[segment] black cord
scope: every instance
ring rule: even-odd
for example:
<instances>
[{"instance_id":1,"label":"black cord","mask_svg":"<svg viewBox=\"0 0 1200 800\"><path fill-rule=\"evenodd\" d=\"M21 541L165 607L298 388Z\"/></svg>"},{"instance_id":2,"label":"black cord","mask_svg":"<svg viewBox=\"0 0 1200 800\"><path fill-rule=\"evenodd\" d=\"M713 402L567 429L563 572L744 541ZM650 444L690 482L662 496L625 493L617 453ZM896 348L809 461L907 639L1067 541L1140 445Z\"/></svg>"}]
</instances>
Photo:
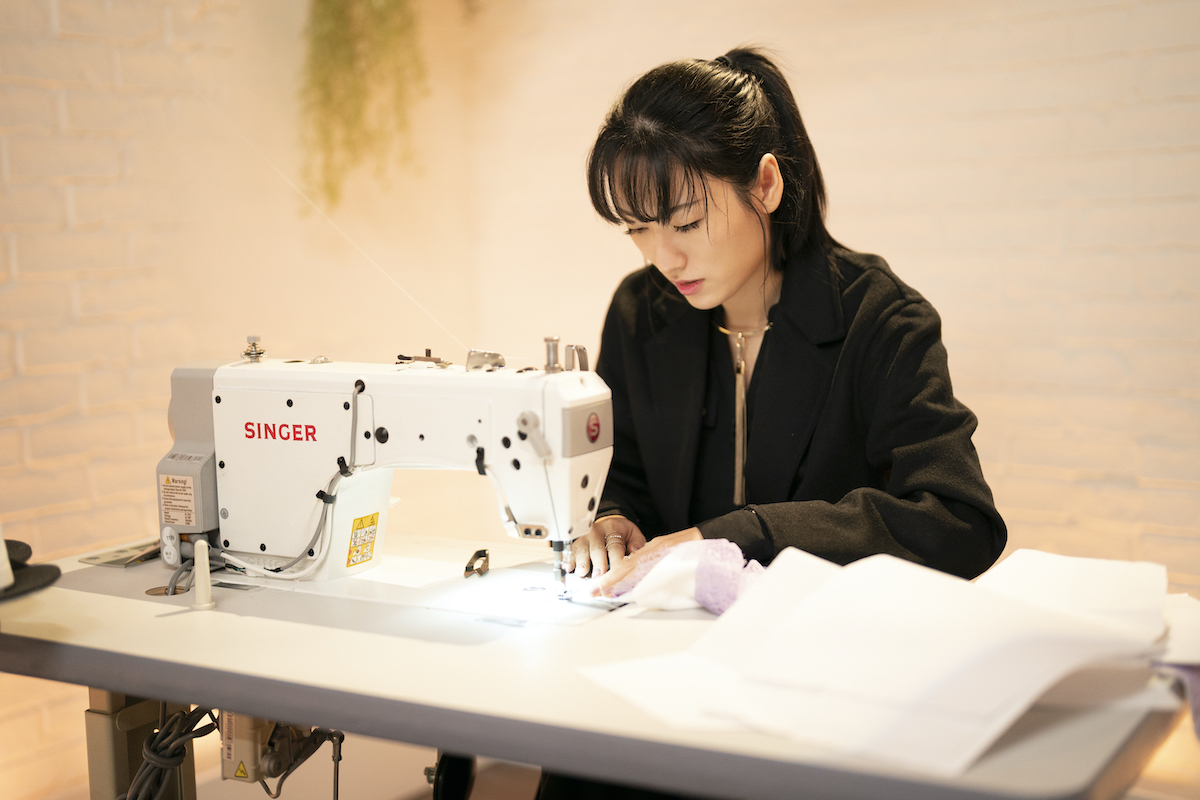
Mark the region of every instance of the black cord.
<instances>
[{"instance_id":1,"label":"black cord","mask_svg":"<svg viewBox=\"0 0 1200 800\"><path fill-rule=\"evenodd\" d=\"M116 800L161 800L167 791L171 774L184 760L187 753L186 746L191 740L208 734L217 729L217 724L210 709L197 708L189 712L178 711L171 715L158 730L146 737L142 746L143 761L133 779L127 792L119 796ZM201 727L196 727L207 714L213 721Z\"/></svg>"}]
</instances>

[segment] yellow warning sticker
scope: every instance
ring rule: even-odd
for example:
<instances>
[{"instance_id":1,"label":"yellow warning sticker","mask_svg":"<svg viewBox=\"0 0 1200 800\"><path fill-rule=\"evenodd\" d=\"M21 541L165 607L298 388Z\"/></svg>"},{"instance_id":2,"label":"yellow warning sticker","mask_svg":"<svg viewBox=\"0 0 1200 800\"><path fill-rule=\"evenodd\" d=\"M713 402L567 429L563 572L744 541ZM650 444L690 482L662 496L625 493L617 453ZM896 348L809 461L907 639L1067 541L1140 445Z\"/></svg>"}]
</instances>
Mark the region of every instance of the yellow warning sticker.
<instances>
[{"instance_id":1,"label":"yellow warning sticker","mask_svg":"<svg viewBox=\"0 0 1200 800\"><path fill-rule=\"evenodd\" d=\"M376 538L379 512L371 515L355 519L352 526L350 544L346 566L350 567L370 561L373 557L373 550Z\"/></svg>"},{"instance_id":2,"label":"yellow warning sticker","mask_svg":"<svg viewBox=\"0 0 1200 800\"><path fill-rule=\"evenodd\" d=\"M240 762L235 773L235 777L240 778L249 778L245 767L244 762Z\"/></svg>"}]
</instances>

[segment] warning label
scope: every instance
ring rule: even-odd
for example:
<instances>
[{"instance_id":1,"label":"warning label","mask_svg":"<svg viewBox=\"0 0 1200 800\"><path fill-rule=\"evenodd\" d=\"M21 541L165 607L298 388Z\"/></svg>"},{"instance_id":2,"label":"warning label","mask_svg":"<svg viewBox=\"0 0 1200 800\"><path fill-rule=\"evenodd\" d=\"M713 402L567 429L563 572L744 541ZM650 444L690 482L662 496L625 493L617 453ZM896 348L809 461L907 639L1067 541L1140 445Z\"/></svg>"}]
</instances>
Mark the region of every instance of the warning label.
<instances>
[{"instance_id":1,"label":"warning label","mask_svg":"<svg viewBox=\"0 0 1200 800\"><path fill-rule=\"evenodd\" d=\"M160 502L162 521L163 525L178 525L189 526L195 524L195 503L193 478L188 476L161 475L159 484Z\"/></svg>"},{"instance_id":2,"label":"warning label","mask_svg":"<svg viewBox=\"0 0 1200 800\"><path fill-rule=\"evenodd\" d=\"M240 762L235 772L235 777L244 779L248 777L244 762Z\"/></svg>"},{"instance_id":3,"label":"warning label","mask_svg":"<svg viewBox=\"0 0 1200 800\"><path fill-rule=\"evenodd\" d=\"M367 562L372 559L378 524L379 514L377 513L364 517L355 519L353 523L346 567L350 567Z\"/></svg>"}]
</instances>

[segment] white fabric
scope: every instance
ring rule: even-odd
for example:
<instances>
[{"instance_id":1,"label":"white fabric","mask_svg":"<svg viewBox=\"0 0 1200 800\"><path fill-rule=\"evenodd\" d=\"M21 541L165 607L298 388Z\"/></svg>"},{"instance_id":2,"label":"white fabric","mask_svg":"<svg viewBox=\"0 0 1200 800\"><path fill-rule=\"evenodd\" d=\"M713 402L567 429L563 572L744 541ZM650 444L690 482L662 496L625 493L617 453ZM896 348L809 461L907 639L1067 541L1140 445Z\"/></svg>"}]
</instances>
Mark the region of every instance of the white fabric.
<instances>
[{"instance_id":1,"label":"white fabric","mask_svg":"<svg viewBox=\"0 0 1200 800\"><path fill-rule=\"evenodd\" d=\"M624 598L636 602L640 607L651 610L678 610L702 607L695 599L696 571L702 553L693 549L690 556L686 550L677 547L661 559Z\"/></svg>"}]
</instances>

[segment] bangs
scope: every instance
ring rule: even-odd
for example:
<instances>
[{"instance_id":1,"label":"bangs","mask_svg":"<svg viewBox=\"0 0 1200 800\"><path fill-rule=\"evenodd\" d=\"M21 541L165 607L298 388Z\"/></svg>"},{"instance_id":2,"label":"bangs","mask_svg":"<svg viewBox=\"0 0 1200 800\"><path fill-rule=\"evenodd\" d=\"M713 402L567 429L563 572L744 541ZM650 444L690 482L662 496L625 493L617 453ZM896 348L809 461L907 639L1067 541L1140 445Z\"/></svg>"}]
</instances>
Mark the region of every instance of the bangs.
<instances>
[{"instance_id":1,"label":"bangs","mask_svg":"<svg viewBox=\"0 0 1200 800\"><path fill-rule=\"evenodd\" d=\"M593 206L601 217L613 224L644 224L652 222L667 225L680 207L690 205L702 197L707 200L707 189L702 171L660 148L639 147L629 142L609 140L598 142L591 155L588 172L589 192Z\"/></svg>"}]
</instances>

